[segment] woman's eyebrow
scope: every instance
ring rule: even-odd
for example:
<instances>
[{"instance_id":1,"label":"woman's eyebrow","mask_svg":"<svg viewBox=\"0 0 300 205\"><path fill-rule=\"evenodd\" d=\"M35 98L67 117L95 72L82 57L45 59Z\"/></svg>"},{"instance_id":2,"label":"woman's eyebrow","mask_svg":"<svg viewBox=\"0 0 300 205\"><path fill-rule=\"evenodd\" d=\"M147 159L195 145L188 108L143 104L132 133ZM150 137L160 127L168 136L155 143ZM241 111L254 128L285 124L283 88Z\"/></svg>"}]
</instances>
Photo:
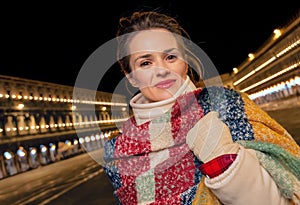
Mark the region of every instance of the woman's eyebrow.
<instances>
[{"instance_id":1,"label":"woman's eyebrow","mask_svg":"<svg viewBox=\"0 0 300 205\"><path fill-rule=\"evenodd\" d=\"M135 62L140 59L144 58L148 58L152 56L151 54L145 54L140 56L139 56L133 61Z\"/></svg>"},{"instance_id":2,"label":"woman's eyebrow","mask_svg":"<svg viewBox=\"0 0 300 205\"><path fill-rule=\"evenodd\" d=\"M140 59L144 58L148 58L152 56L153 55L148 53L137 57L134 61L135 62ZM164 53L169 53L175 50L175 51L179 51L178 50L177 48L169 48L171 49L167 49L161 52Z\"/></svg>"}]
</instances>

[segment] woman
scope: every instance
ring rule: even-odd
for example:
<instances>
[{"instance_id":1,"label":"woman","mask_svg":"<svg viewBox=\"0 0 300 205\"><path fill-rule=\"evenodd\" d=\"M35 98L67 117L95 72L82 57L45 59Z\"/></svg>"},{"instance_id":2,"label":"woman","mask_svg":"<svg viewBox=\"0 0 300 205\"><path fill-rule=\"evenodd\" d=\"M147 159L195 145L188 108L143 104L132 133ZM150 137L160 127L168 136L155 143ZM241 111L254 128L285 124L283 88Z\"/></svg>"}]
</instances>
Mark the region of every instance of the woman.
<instances>
[{"instance_id":1,"label":"woman","mask_svg":"<svg viewBox=\"0 0 300 205\"><path fill-rule=\"evenodd\" d=\"M120 135L106 142L105 149L105 170L113 185L115 190L114 194L119 204L253 204L299 204L300 152L300 148L284 128L272 119L244 94L221 86L197 87L197 80L201 80L201 63L189 48L189 36L176 20L169 16L155 12L136 12L130 17L120 19L120 28L117 33L118 45L118 57L121 68L131 84L141 91L129 101L133 111L133 116L124 124ZM200 78L194 79L196 73Z\"/></svg>"}]
</instances>

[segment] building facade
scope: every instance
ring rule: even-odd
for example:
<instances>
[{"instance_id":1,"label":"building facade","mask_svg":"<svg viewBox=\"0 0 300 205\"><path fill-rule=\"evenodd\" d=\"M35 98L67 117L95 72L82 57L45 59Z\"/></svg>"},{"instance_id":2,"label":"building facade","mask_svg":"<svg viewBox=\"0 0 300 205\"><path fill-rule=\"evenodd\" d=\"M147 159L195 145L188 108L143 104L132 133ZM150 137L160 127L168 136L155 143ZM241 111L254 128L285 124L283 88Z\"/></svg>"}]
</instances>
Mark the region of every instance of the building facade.
<instances>
[{"instance_id":1,"label":"building facade","mask_svg":"<svg viewBox=\"0 0 300 205\"><path fill-rule=\"evenodd\" d=\"M80 153L97 149L102 148L105 139L119 132L119 128L121 123L128 118L128 108L125 97L126 96L98 91L94 91L86 89L50 83L0 75L0 178L8 177L37 167L43 165L67 158Z\"/></svg>"},{"instance_id":2,"label":"building facade","mask_svg":"<svg viewBox=\"0 0 300 205\"><path fill-rule=\"evenodd\" d=\"M273 103L277 101L294 98L300 95L300 13L289 20L287 24L274 29L274 33L266 40L264 44L253 53L249 53L249 57L236 68L233 70L236 71L231 73L227 77L223 79L227 86L248 94L250 98L254 100L258 104L262 106L266 103Z\"/></svg>"}]
</instances>

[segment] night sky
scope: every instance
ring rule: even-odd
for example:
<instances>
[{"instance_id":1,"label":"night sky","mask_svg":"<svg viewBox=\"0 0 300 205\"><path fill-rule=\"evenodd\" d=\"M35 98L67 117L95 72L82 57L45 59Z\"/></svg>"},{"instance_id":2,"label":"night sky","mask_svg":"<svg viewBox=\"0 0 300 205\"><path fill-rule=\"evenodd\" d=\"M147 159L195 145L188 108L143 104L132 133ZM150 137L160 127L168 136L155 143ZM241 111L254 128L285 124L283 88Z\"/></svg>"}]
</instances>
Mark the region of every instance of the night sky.
<instances>
[{"instance_id":1,"label":"night sky","mask_svg":"<svg viewBox=\"0 0 300 205\"><path fill-rule=\"evenodd\" d=\"M7 75L68 85L73 85L80 69L89 56L99 47L108 41L114 38L117 30L119 17L127 14L135 10L147 10L152 9L166 12L177 18L190 35L193 42L202 48L214 63L220 74L231 72L233 67L237 66L247 58L248 53L254 52L271 36L274 29L283 26L299 12L299 3L295 1L284 1L280 4L273 1L266 2L242 1L233 4L217 3L222 1L194 1L190 0L176 1L166 0L128 1L100 1L96 3L91 3L84 1L77 3L72 2L63 4L46 2L42 4L37 3L31 5L27 2L20 3L14 2L1 6L1 26L0 49L1 53L0 68L0 75ZM116 83L123 77L117 65L106 73L105 80L101 81L101 91L112 92Z\"/></svg>"}]
</instances>

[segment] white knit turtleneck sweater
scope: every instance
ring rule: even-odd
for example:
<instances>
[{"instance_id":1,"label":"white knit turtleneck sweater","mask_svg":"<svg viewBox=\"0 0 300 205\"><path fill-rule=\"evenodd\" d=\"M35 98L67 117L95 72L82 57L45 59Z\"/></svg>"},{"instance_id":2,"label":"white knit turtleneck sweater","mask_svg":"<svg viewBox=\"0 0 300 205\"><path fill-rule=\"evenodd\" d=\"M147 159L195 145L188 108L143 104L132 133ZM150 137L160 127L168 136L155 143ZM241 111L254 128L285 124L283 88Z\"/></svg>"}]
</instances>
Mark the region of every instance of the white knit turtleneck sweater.
<instances>
[{"instance_id":1,"label":"white knit turtleneck sweater","mask_svg":"<svg viewBox=\"0 0 300 205\"><path fill-rule=\"evenodd\" d=\"M151 102L151 103L144 97L142 93L140 93L135 96L130 100L130 104L133 110L133 113L138 126L157 117L167 112L173 105L177 97L187 92L188 92L192 91L196 89L196 87L190 79L188 75L186 79L186 80L174 95L174 96L168 99L161 101L155 102Z\"/></svg>"}]
</instances>

